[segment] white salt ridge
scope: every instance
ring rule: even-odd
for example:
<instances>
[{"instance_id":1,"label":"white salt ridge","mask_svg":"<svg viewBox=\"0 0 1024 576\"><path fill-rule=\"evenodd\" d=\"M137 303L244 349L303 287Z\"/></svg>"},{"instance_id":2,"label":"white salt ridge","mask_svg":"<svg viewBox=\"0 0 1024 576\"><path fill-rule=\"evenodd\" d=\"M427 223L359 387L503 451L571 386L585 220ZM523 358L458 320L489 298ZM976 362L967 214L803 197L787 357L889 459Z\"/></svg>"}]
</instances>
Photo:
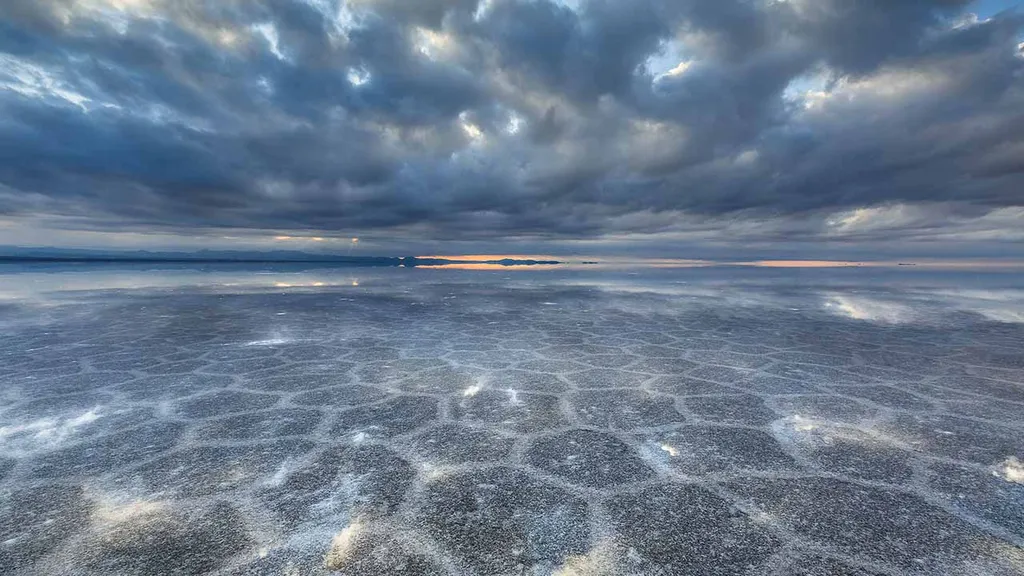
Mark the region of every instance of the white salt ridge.
<instances>
[{"instance_id":1,"label":"white salt ridge","mask_svg":"<svg viewBox=\"0 0 1024 576\"><path fill-rule=\"evenodd\" d=\"M81 428L85 427L101 418L101 407L97 406L89 410L70 417L59 416L42 418L24 423L0 426L0 451L13 455L27 455L40 450L55 448L73 437Z\"/></svg>"},{"instance_id":2,"label":"white salt ridge","mask_svg":"<svg viewBox=\"0 0 1024 576\"><path fill-rule=\"evenodd\" d=\"M1011 456L997 466L993 473L998 477L1008 482L1020 484L1024 484L1024 462L1015 457Z\"/></svg>"}]
</instances>

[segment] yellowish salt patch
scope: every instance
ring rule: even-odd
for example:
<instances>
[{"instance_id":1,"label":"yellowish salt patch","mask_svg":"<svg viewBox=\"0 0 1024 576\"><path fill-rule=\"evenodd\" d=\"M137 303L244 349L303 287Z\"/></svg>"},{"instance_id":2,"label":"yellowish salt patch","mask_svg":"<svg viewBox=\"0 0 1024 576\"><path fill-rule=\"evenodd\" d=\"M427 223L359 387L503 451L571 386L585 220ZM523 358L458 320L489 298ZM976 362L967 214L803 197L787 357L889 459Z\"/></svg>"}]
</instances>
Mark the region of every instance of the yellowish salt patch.
<instances>
[{"instance_id":1,"label":"yellowish salt patch","mask_svg":"<svg viewBox=\"0 0 1024 576\"><path fill-rule=\"evenodd\" d=\"M339 570L343 568L350 558L354 550L358 539L361 535L364 529L363 523L359 520L355 520L333 537L329 548L324 558L325 567L330 570Z\"/></svg>"},{"instance_id":2,"label":"yellowish salt patch","mask_svg":"<svg viewBox=\"0 0 1024 576\"><path fill-rule=\"evenodd\" d=\"M140 535L156 529L173 517L170 504L165 501L137 500L125 502L105 496L94 498L90 526L91 530L105 541L111 543L134 539Z\"/></svg>"},{"instance_id":3,"label":"yellowish salt patch","mask_svg":"<svg viewBox=\"0 0 1024 576\"><path fill-rule=\"evenodd\" d=\"M152 501L138 500L123 504L107 500L99 500L93 510L94 519L102 524L117 525L149 518L166 513L169 509L168 503L161 501Z\"/></svg>"},{"instance_id":4,"label":"yellowish salt patch","mask_svg":"<svg viewBox=\"0 0 1024 576\"><path fill-rule=\"evenodd\" d=\"M618 559L624 556L623 551L611 540L606 539L599 542L584 555L572 556L566 559L564 563L554 571L552 576L612 576L621 573Z\"/></svg>"}]
</instances>

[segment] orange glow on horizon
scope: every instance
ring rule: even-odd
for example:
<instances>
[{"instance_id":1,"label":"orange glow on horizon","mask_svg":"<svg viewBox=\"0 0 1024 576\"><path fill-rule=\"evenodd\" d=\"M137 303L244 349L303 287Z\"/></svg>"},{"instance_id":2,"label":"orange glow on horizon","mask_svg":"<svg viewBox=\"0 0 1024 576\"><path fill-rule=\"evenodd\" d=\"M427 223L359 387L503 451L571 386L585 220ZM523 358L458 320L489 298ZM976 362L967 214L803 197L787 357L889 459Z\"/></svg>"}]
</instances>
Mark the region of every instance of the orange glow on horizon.
<instances>
[{"instance_id":1,"label":"orange glow on horizon","mask_svg":"<svg viewBox=\"0 0 1024 576\"><path fill-rule=\"evenodd\" d=\"M501 255L475 254L473 255L442 255L416 256L416 258L425 259L441 259L462 262L481 262L503 260L558 260L558 258L547 255Z\"/></svg>"},{"instance_id":2,"label":"orange glow on horizon","mask_svg":"<svg viewBox=\"0 0 1024 576\"><path fill-rule=\"evenodd\" d=\"M507 265L467 261L455 263L432 265L417 265L416 268L429 269L455 269L460 270L495 271L524 270L528 269L535 270L544 270L558 268L558 265L545 264L543 265Z\"/></svg>"}]
</instances>

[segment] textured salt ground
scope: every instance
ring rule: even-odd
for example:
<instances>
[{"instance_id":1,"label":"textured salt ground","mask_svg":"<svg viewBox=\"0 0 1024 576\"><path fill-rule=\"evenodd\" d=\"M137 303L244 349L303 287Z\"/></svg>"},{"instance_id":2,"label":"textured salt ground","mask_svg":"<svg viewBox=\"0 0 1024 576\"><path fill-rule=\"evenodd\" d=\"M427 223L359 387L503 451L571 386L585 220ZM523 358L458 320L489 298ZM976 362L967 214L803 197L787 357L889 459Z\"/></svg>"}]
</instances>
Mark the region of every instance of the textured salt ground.
<instances>
[{"instance_id":1,"label":"textured salt ground","mask_svg":"<svg viewBox=\"0 0 1024 576\"><path fill-rule=\"evenodd\" d=\"M746 285L703 299L679 294L676 280L634 278L629 290L539 274L522 283L489 274L471 276L396 274L353 286L270 291L193 288L162 291L102 291L3 305L0 315L0 574L526 574L1021 575L1024 564L1024 325L995 310L929 306L926 313L888 317L860 291L836 308L836 287ZM877 298L899 302L902 291L893 287Z\"/></svg>"}]
</instances>

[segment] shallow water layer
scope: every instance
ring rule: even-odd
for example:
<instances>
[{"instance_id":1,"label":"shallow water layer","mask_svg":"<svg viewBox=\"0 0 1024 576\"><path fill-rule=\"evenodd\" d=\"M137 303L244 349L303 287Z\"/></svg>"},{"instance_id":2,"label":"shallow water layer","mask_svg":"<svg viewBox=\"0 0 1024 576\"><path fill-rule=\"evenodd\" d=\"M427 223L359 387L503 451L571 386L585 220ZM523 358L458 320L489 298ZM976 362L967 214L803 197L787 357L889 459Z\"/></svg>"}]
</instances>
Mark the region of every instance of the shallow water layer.
<instances>
[{"instance_id":1,"label":"shallow water layer","mask_svg":"<svg viewBox=\"0 0 1024 576\"><path fill-rule=\"evenodd\" d=\"M1024 279L1018 274L848 270L705 269L610 271L489 271L232 267L228 268L6 267L0 273L0 572L16 574L772 574L777 575L1024 574Z\"/></svg>"}]
</instances>

